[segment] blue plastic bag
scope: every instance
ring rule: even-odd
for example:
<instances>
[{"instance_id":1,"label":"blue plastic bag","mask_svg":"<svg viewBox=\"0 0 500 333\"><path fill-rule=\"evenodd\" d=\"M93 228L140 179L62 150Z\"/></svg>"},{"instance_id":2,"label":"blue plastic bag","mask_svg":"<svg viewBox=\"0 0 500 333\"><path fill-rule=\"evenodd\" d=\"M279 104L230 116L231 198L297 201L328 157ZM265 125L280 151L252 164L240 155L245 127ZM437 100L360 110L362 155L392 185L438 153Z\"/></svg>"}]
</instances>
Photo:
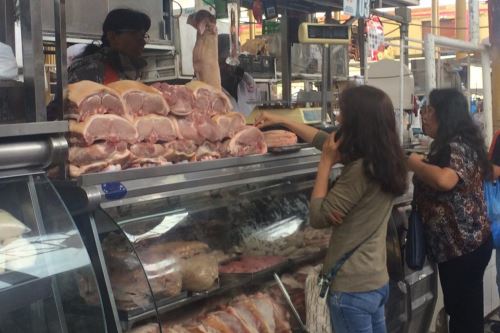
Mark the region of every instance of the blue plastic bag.
<instances>
[{"instance_id":1,"label":"blue plastic bag","mask_svg":"<svg viewBox=\"0 0 500 333\"><path fill-rule=\"evenodd\" d=\"M494 245L495 249L500 249L500 182L484 182L484 188L485 198L487 206L488 211L488 215L490 222L490 228L491 228Z\"/></svg>"}]
</instances>

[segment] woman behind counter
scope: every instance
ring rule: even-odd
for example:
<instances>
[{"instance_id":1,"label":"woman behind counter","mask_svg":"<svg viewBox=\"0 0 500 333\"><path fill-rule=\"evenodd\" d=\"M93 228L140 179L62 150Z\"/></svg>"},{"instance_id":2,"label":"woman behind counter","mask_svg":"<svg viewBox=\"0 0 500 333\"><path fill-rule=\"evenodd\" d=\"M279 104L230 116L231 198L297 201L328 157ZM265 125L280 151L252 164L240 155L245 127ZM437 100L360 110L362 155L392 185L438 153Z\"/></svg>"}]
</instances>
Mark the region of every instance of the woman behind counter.
<instances>
[{"instance_id":1,"label":"woman behind counter","mask_svg":"<svg viewBox=\"0 0 500 333\"><path fill-rule=\"evenodd\" d=\"M101 38L102 44L99 46L92 44L88 46L79 57L77 57L68 69L68 82L72 83L84 80L88 80L105 84L124 79L132 80L136 80L140 78L141 70L147 65L146 61L142 58L144 47L149 37L147 33L151 25L151 20L147 15L141 12L129 9L116 9L109 12L103 24L103 34Z\"/></svg>"},{"instance_id":2,"label":"woman behind counter","mask_svg":"<svg viewBox=\"0 0 500 333\"><path fill-rule=\"evenodd\" d=\"M389 294L388 277L386 262L386 242L387 226L395 198L405 192L407 187L407 171L404 161L404 156L396 129L394 109L390 98L381 90L368 86L348 88L341 95L339 121L342 133L338 139L314 128L265 112L257 120L258 127L280 124L291 130L308 142L312 142L322 153L310 204L310 224L316 228L332 228L332 234L323 270L329 273L343 255L354 249L360 242L364 241L341 267L331 284L328 302L334 331L338 333L370 332L379 333L386 332L384 309ZM344 167L333 188L329 189L329 178L332 166L341 162Z\"/></svg>"},{"instance_id":3,"label":"woman behind counter","mask_svg":"<svg viewBox=\"0 0 500 333\"><path fill-rule=\"evenodd\" d=\"M438 264L439 275L444 297L445 310L450 317L450 333L479 333L484 331L483 297L483 274L492 254L492 243L483 191L483 180L491 177L492 168L488 160L484 141L478 128L469 113L467 100L463 94L453 89L432 90L429 97L429 105L422 110L422 118L424 133L434 139L427 158L416 154L409 155L408 166L414 173L414 197L418 210L421 214L424 224L428 256Z\"/></svg>"}]
</instances>

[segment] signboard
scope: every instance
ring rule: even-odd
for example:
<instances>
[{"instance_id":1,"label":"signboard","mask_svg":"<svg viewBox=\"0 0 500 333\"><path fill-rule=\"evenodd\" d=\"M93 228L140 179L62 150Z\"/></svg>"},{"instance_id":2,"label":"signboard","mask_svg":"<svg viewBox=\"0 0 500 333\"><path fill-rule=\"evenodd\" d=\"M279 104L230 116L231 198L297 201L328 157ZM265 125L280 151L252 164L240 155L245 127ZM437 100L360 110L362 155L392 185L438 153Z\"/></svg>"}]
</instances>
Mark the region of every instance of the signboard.
<instances>
[{"instance_id":1,"label":"signboard","mask_svg":"<svg viewBox=\"0 0 500 333\"><path fill-rule=\"evenodd\" d=\"M346 15L348 15L356 17L368 18L370 14L370 0L344 0L343 6L343 10Z\"/></svg>"}]
</instances>

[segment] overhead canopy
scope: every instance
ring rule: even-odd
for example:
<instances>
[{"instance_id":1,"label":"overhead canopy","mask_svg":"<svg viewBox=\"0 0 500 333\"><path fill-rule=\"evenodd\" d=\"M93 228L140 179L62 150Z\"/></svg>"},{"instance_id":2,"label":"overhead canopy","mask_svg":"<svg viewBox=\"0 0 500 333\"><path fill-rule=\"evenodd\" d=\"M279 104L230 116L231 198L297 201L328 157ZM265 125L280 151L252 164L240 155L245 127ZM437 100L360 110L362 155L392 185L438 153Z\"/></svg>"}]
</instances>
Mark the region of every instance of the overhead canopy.
<instances>
[{"instance_id":1,"label":"overhead canopy","mask_svg":"<svg viewBox=\"0 0 500 333\"><path fill-rule=\"evenodd\" d=\"M280 0L276 0L279 7L305 12L311 13L318 12L323 12L329 10L341 10L343 7L343 0ZM419 5L420 0L382 0L382 7L393 7L410 6L414 6ZM246 1L242 1L242 5L244 5ZM375 2L378 3L378 0Z\"/></svg>"}]
</instances>

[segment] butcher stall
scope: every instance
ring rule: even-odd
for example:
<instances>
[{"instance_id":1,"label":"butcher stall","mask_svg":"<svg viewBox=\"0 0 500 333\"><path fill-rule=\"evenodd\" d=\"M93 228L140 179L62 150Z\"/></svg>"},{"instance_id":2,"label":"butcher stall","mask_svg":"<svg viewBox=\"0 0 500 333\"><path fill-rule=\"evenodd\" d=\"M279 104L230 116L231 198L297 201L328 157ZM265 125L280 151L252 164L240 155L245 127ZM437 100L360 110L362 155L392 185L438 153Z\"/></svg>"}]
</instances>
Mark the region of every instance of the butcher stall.
<instances>
[{"instance_id":1,"label":"butcher stall","mask_svg":"<svg viewBox=\"0 0 500 333\"><path fill-rule=\"evenodd\" d=\"M106 86L87 81L66 85L64 71L57 71L56 89L65 98L59 112L67 121L46 122L43 81L43 65L36 56L43 54L42 44L55 42L56 68L65 68L66 34L69 42L87 42L101 33L91 22L101 21L108 9L126 5L140 6L129 1L90 1L97 14L90 20L81 20L82 3L78 2L48 1L21 3L21 27L23 39L24 82L15 84L25 88L24 112L29 123L0 126L0 218L2 222L0 236L0 332L132 332L136 333L179 332L318 332L315 315L307 312L312 299L305 280L316 272L324 257L329 240L329 231L312 229L308 222L308 205L321 152L281 129L265 132L246 124L249 120L233 110L229 98L209 85L194 80L187 84L182 65L184 57L180 37L182 14L174 14L174 1L148 2L142 9L152 16L151 42L146 51L156 51L155 66L144 82L118 81ZM403 261L409 207L412 191L396 200L387 231L387 263L390 276L390 298L385 310L389 333L424 332L429 328L437 295L437 276L434 267L427 263L421 271L411 271ZM343 1L277 1L282 27L280 74L274 69L272 81L281 78L283 90L280 111L289 110L316 125L333 129L326 116L326 83L332 81L332 73L322 76L294 75L290 57L295 43L288 32L295 31L296 19L307 20L313 11L340 10ZM323 82L323 98L308 101L317 107L294 109L291 93L292 80L301 79ZM416 4L413 0L379 2L385 6ZM350 35L346 26L333 25L346 41ZM341 165L332 170L331 181L341 173ZM345 54L346 49L333 49L330 60L339 52ZM55 11L54 24L44 19ZM165 69L170 75L158 75ZM347 79L347 71L339 70Z\"/></svg>"},{"instance_id":2,"label":"butcher stall","mask_svg":"<svg viewBox=\"0 0 500 333\"><path fill-rule=\"evenodd\" d=\"M117 331L150 332L178 332L195 327L230 327L238 324L231 321L253 308L263 310L266 304L275 310L272 315L262 313L248 325L257 325L261 320L272 327L281 327L286 331L303 331L300 322L306 323L306 277L322 259L329 240L328 231L312 229L307 223L308 203L320 154L313 147L284 155L268 154L170 166L83 175L70 182L56 182L56 186L79 227L94 265L109 328ZM405 196L397 199L389 226L387 239L388 265L391 281L390 299L386 309L389 332L424 332L430 323L436 296L436 275L432 266L426 265L422 271L414 272L405 267L403 257L406 214L411 197ZM275 281L274 273L280 276L295 309L291 308ZM79 292L89 307L99 298L82 288L83 282ZM341 168L334 168L332 178L339 174Z\"/></svg>"}]
</instances>

